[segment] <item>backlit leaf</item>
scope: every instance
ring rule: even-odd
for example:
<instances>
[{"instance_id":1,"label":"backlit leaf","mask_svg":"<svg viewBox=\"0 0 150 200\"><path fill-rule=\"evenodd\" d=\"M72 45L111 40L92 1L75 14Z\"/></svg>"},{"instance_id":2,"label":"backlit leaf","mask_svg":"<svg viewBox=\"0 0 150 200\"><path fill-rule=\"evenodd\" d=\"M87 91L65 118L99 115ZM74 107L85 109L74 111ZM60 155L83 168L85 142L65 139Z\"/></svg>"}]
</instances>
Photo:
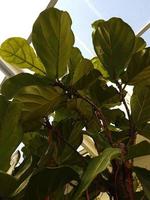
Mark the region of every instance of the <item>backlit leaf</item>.
<instances>
[{"instance_id":1,"label":"backlit leaf","mask_svg":"<svg viewBox=\"0 0 150 200\"><path fill-rule=\"evenodd\" d=\"M35 22L33 26L32 34L32 38L33 44L39 57L40 57L46 69L48 76L52 79L59 78L66 74L67 70L67 64L68 64L72 49L74 41L74 37L72 32L71 29L71 23L72 23L69 15L67 12L61 11L55 8L49 8L41 13Z\"/></svg>"},{"instance_id":2,"label":"backlit leaf","mask_svg":"<svg viewBox=\"0 0 150 200\"><path fill-rule=\"evenodd\" d=\"M95 51L101 62L108 72L112 80L118 79L121 74L125 68L132 54L134 49L135 39L135 35L133 31L129 25L119 18L112 18L107 21L103 21L103 20L100 21L94 25L95 29L93 35L93 40Z\"/></svg>"},{"instance_id":3,"label":"backlit leaf","mask_svg":"<svg viewBox=\"0 0 150 200\"><path fill-rule=\"evenodd\" d=\"M37 73L44 75L45 73L45 69L39 58L38 58L33 49L28 43L25 39L17 37L13 37L8 39L1 44L0 51L0 55L4 61L5 60L8 63L16 67L23 68L27 68Z\"/></svg>"}]
</instances>

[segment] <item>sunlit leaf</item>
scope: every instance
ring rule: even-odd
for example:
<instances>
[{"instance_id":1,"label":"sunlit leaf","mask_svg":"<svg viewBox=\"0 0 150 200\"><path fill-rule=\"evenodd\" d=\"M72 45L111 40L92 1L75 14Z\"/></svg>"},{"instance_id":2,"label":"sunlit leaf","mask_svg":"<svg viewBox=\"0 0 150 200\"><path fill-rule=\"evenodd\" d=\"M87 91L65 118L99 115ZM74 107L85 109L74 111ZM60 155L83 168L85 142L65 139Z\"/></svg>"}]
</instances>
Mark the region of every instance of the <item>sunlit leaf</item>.
<instances>
[{"instance_id":1,"label":"sunlit leaf","mask_svg":"<svg viewBox=\"0 0 150 200\"><path fill-rule=\"evenodd\" d=\"M44 75L45 73L45 69L39 58L38 58L33 49L28 43L25 39L17 37L13 37L8 39L1 44L0 51L0 55L4 61L5 60L8 63L14 66L21 68L27 68L37 73Z\"/></svg>"},{"instance_id":2,"label":"sunlit leaf","mask_svg":"<svg viewBox=\"0 0 150 200\"><path fill-rule=\"evenodd\" d=\"M52 79L59 78L66 74L67 70L67 64L68 64L72 49L74 41L74 37L72 32L71 29L71 23L72 23L69 15L67 12L61 11L55 8L49 8L41 13L35 22L33 26L32 34L32 38L33 44L39 57L40 57L46 69L48 76Z\"/></svg>"},{"instance_id":3,"label":"sunlit leaf","mask_svg":"<svg viewBox=\"0 0 150 200\"><path fill-rule=\"evenodd\" d=\"M112 80L117 80L125 68L132 54L134 49L135 39L135 35L133 31L129 25L119 18L112 18L107 21L102 20L97 23L94 26L95 29L93 33L93 41L95 50L101 62L108 72Z\"/></svg>"}]
</instances>

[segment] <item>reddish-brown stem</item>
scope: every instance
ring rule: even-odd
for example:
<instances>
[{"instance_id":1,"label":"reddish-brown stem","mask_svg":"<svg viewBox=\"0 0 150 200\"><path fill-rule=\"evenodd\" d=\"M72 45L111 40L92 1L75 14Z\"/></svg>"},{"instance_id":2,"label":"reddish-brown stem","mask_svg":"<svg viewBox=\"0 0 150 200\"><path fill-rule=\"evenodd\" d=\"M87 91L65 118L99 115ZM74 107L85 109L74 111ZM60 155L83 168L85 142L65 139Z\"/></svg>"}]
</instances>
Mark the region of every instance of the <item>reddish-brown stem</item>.
<instances>
[{"instance_id":1,"label":"reddish-brown stem","mask_svg":"<svg viewBox=\"0 0 150 200\"><path fill-rule=\"evenodd\" d=\"M88 190L86 190L86 200L90 200L90 198Z\"/></svg>"}]
</instances>

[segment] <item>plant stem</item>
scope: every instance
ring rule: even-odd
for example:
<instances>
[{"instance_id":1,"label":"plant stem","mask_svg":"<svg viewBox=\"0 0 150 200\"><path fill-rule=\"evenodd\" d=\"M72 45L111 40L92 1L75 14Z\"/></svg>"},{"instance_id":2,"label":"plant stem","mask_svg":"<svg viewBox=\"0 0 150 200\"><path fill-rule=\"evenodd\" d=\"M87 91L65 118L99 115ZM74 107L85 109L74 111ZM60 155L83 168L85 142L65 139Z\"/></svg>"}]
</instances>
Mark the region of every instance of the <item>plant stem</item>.
<instances>
[{"instance_id":1,"label":"plant stem","mask_svg":"<svg viewBox=\"0 0 150 200\"><path fill-rule=\"evenodd\" d=\"M49 121L47 117L46 122L47 128L56 132L57 133L57 137L63 141L70 149L72 149L75 154L79 157L80 157L81 160L85 162L85 160L83 156L69 143L66 139L61 136L63 135L61 135L59 130L53 127L52 126Z\"/></svg>"},{"instance_id":2,"label":"plant stem","mask_svg":"<svg viewBox=\"0 0 150 200\"><path fill-rule=\"evenodd\" d=\"M103 114L101 109L87 97L82 96L79 92L71 88L69 88L65 87L60 81L58 82L56 82L55 85L60 87L64 90L70 93L73 93L71 94L78 98L80 98L85 101L93 107L96 112L96 114L99 119L100 120L102 121L102 125L104 130L106 133L107 138L110 144L112 145L113 143L111 133L109 129L108 128L108 123L104 115Z\"/></svg>"},{"instance_id":3,"label":"plant stem","mask_svg":"<svg viewBox=\"0 0 150 200\"><path fill-rule=\"evenodd\" d=\"M109 143L112 145L113 143L111 135L111 133L108 128L108 123L104 115L103 114L101 109L95 104L87 97L82 96L81 94L77 93L77 97L81 98L82 99L91 105L94 109L96 113L96 117L100 120L102 121L102 125L104 130L105 130Z\"/></svg>"},{"instance_id":4,"label":"plant stem","mask_svg":"<svg viewBox=\"0 0 150 200\"><path fill-rule=\"evenodd\" d=\"M129 134L131 137L132 142L130 143L134 143L135 134L134 125L130 112L130 111L125 100L123 93L123 89L121 85L117 80L116 83L116 84L119 90L121 96L121 100L126 110L126 112L128 117L130 130Z\"/></svg>"}]
</instances>

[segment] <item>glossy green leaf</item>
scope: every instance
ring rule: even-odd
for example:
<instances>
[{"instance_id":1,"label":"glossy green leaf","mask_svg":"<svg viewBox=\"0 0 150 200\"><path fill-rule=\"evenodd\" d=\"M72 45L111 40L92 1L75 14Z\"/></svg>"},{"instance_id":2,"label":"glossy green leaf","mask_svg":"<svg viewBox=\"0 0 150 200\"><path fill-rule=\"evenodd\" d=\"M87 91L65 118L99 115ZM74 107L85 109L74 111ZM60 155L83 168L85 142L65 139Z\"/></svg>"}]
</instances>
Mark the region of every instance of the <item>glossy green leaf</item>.
<instances>
[{"instance_id":1,"label":"glossy green leaf","mask_svg":"<svg viewBox=\"0 0 150 200\"><path fill-rule=\"evenodd\" d=\"M2 85L1 89L1 93L7 97L9 99L13 98L20 89L26 86L33 85L44 86L49 84L50 82L49 80L44 77L36 75L34 75L26 73L21 73L15 76L11 77L5 81Z\"/></svg>"},{"instance_id":2,"label":"glossy green leaf","mask_svg":"<svg viewBox=\"0 0 150 200\"><path fill-rule=\"evenodd\" d=\"M16 149L20 143L23 135L20 120L22 104L13 102L11 102L8 107L7 111L3 120L3 122L0 131L0 169L5 171L6 170L9 168L10 158L12 154Z\"/></svg>"},{"instance_id":3,"label":"glossy green leaf","mask_svg":"<svg viewBox=\"0 0 150 200\"><path fill-rule=\"evenodd\" d=\"M33 49L28 43L25 39L17 37L12 37L14 38L10 38L3 42L0 48L0 55L4 61L5 60L8 63L14 66L21 68L27 68L39 74L45 75L45 69L39 58L38 58Z\"/></svg>"},{"instance_id":4,"label":"glossy green leaf","mask_svg":"<svg viewBox=\"0 0 150 200\"><path fill-rule=\"evenodd\" d=\"M132 97L131 98L131 112L133 119L137 126L139 126L146 122L150 120L150 92L150 88L149 86L139 85L134 88Z\"/></svg>"},{"instance_id":5,"label":"glossy green leaf","mask_svg":"<svg viewBox=\"0 0 150 200\"><path fill-rule=\"evenodd\" d=\"M48 76L52 79L59 78L66 74L67 70L67 64L68 64L72 49L74 41L74 37L72 32L71 29L71 22L72 24L70 17L67 12L59 11L58 9L54 8L49 8L41 13L35 22L33 27L32 34L32 38L33 44L39 57L40 57L46 69Z\"/></svg>"},{"instance_id":6,"label":"glossy green leaf","mask_svg":"<svg viewBox=\"0 0 150 200\"><path fill-rule=\"evenodd\" d=\"M147 48L143 50L138 52L132 56L132 58L127 68L126 77L127 75L127 79L125 82L130 85L132 85L143 82L149 79L150 77L150 48Z\"/></svg>"},{"instance_id":7,"label":"glossy green leaf","mask_svg":"<svg viewBox=\"0 0 150 200\"><path fill-rule=\"evenodd\" d=\"M72 199L72 200L76 200L79 199L84 191L88 188L91 183L96 177L99 173L103 172L108 166L109 165L111 160L115 158L120 154L120 150L117 148L106 148L101 155L96 157L92 159L91 160L88 165L87 168L83 174L81 178L81 182L79 184L75 193L73 194Z\"/></svg>"},{"instance_id":8,"label":"glossy green leaf","mask_svg":"<svg viewBox=\"0 0 150 200\"><path fill-rule=\"evenodd\" d=\"M149 155L150 155L150 143L147 141L143 141L139 143L129 147L128 149L128 153L127 154L126 159L131 159L142 156Z\"/></svg>"},{"instance_id":9,"label":"glossy green leaf","mask_svg":"<svg viewBox=\"0 0 150 200\"><path fill-rule=\"evenodd\" d=\"M23 117L22 115L23 121L33 119L31 120L36 119L36 120L48 115L49 114L53 112L62 101L64 101L64 95L62 89L56 87L46 86L28 86L20 90L20 91L15 98L15 100L20 102L23 103Z\"/></svg>"},{"instance_id":10,"label":"glossy green leaf","mask_svg":"<svg viewBox=\"0 0 150 200\"><path fill-rule=\"evenodd\" d=\"M70 182L72 180L78 180L79 178L78 174L71 168L69 167L61 166L63 167L47 168L41 170L31 178L27 189L26 191L25 200L37 199L42 200L46 197L46 195L53 193L60 188L64 188L65 184Z\"/></svg>"},{"instance_id":11,"label":"glossy green leaf","mask_svg":"<svg viewBox=\"0 0 150 200\"><path fill-rule=\"evenodd\" d=\"M7 174L1 171L0 172L0 195L1 199L3 197L8 198L10 195L16 188L18 184L16 179L14 177Z\"/></svg>"},{"instance_id":12,"label":"glossy green leaf","mask_svg":"<svg viewBox=\"0 0 150 200\"><path fill-rule=\"evenodd\" d=\"M134 167L134 170L136 174L142 185L144 192L148 199L149 200L150 200L150 171L144 168L136 167Z\"/></svg>"},{"instance_id":13,"label":"glossy green leaf","mask_svg":"<svg viewBox=\"0 0 150 200\"><path fill-rule=\"evenodd\" d=\"M101 62L105 68L108 72L112 80L117 80L125 68L127 63L128 63L131 56L133 52L135 43L135 35L133 31L129 25L119 18L111 18L110 20L106 21L100 21L96 24L95 29L93 35L93 41L95 50Z\"/></svg>"}]
</instances>

